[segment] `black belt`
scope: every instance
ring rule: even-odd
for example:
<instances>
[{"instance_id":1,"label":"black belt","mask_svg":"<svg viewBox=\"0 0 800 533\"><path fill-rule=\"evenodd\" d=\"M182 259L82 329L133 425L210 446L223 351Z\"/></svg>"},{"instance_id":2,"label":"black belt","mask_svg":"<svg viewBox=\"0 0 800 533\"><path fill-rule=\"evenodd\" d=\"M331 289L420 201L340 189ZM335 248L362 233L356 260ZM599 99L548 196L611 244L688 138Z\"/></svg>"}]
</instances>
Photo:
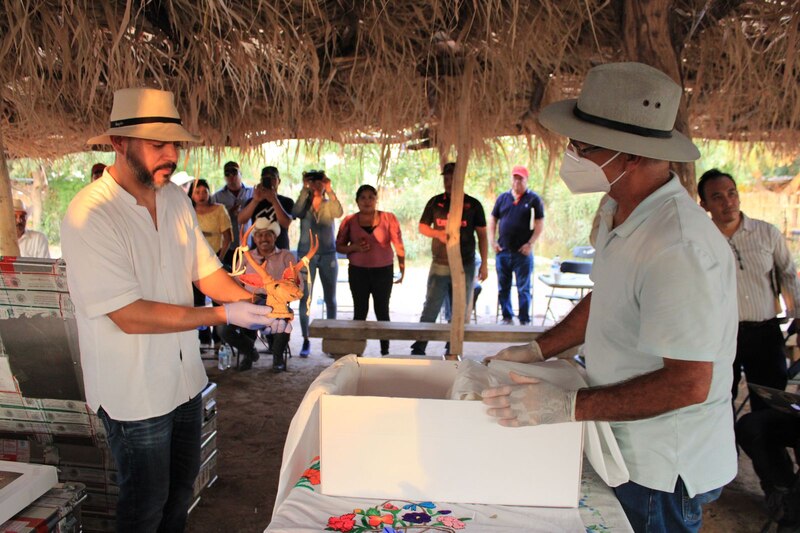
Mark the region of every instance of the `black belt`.
<instances>
[{"instance_id":1,"label":"black belt","mask_svg":"<svg viewBox=\"0 0 800 533\"><path fill-rule=\"evenodd\" d=\"M780 319L776 317L763 321L739 321L739 328L757 328L775 324L780 325Z\"/></svg>"}]
</instances>

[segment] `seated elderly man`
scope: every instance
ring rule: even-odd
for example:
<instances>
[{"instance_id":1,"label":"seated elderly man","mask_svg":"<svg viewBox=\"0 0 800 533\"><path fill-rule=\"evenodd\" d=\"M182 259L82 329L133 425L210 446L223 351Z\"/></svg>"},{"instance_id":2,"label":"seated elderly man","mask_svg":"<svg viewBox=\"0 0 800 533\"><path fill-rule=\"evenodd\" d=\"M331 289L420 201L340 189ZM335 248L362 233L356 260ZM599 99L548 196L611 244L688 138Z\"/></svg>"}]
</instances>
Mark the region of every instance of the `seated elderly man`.
<instances>
[{"instance_id":1,"label":"seated elderly man","mask_svg":"<svg viewBox=\"0 0 800 533\"><path fill-rule=\"evenodd\" d=\"M262 218L258 218L255 222L252 237L255 248L252 252L253 257L260 265L266 260L266 269L270 276L280 279L284 270L296 261L291 251L275 248L276 240L281 230L277 222ZM233 325L227 325L220 328L220 337L226 342L238 350L244 357L240 363L239 370L244 371L252 368L253 363L259 359L259 355L255 345L257 331ZM273 372L280 372L286 369L282 351L276 349L273 353ZM245 285L246 289L254 293L256 298L264 302L263 289L258 289ZM256 273L251 265L247 264L247 274Z\"/></svg>"}]
</instances>

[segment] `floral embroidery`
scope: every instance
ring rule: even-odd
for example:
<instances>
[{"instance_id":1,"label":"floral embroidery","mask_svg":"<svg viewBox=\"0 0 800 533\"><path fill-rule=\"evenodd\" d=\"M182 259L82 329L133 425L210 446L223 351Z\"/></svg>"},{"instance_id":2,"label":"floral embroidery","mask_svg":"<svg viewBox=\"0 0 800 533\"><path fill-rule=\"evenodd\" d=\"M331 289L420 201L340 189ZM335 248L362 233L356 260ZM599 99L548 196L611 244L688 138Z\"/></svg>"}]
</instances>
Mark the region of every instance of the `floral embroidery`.
<instances>
[{"instance_id":1,"label":"floral embroidery","mask_svg":"<svg viewBox=\"0 0 800 533\"><path fill-rule=\"evenodd\" d=\"M314 491L314 486L320 484L321 476L319 455L313 459L310 467L304 471L295 486L305 488Z\"/></svg>"},{"instance_id":2,"label":"floral embroidery","mask_svg":"<svg viewBox=\"0 0 800 533\"><path fill-rule=\"evenodd\" d=\"M456 530L465 529L465 524L463 521L451 516L443 516L439 518L441 523L445 526L451 527Z\"/></svg>"},{"instance_id":3,"label":"floral embroidery","mask_svg":"<svg viewBox=\"0 0 800 533\"><path fill-rule=\"evenodd\" d=\"M349 533L365 533L369 532L390 533L410 533L417 531L452 533L466 528L466 522L472 519L466 517L458 518L451 516L452 511L445 509L437 509L437 505L429 501L423 502L407 502L401 507L390 501L386 501L375 507L363 509L354 509L352 513L329 517L326 531L339 531Z\"/></svg>"},{"instance_id":4,"label":"floral embroidery","mask_svg":"<svg viewBox=\"0 0 800 533\"><path fill-rule=\"evenodd\" d=\"M407 513L402 516L403 520L413 523L417 524L421 524L429 522L431 518L427 513L422 512L418 513Z\"/></svg>"},{"instance_id":5,"label":"floral embroidery","mask_svg":"<svg viewBox=\"0 0 800 533\"><path fill-rule=\"evenodd\" d=\"M330 517L328 520L328 526L326 530L346 532L352 531L355 525L355 514L350 513L336 517Z\"/></svg>"}]
</instances>

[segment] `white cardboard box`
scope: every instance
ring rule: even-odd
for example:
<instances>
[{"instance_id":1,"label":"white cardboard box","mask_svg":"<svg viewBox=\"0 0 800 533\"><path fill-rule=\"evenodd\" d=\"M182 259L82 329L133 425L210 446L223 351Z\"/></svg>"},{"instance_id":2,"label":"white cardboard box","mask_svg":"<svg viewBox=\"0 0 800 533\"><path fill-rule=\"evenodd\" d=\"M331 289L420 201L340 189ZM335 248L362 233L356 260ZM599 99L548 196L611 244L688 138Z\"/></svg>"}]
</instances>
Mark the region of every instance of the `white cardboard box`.
<instances>
[{"instance_id":1,"label":"white cardboard box","mask_svg":"<svg viewBox=\"0 0 800 533\"><path fill-rule=\"evenodd\" d=\"M409 500L558 507L578 506L582 460L582 423L574 423L518 428L504 428L488 415L482 402L445 400L456 374L458 362L414 359L378 359L358 358L358 383L347 383L340 389L352 395L324 395L320 397L320 456L322 467L321 490L325 495Z\"/></svg>"},{"instance_id":2,"label":"white cardboard box","mask_svg":"<svg viewBox=\"0 0 800 533\"><path fill-rule=\"evenodd\" d=\"M52 466L0 461L0 523L5 522L34 501L54 486L58 481L56 468Z\"/></svg>"}]
</instances>

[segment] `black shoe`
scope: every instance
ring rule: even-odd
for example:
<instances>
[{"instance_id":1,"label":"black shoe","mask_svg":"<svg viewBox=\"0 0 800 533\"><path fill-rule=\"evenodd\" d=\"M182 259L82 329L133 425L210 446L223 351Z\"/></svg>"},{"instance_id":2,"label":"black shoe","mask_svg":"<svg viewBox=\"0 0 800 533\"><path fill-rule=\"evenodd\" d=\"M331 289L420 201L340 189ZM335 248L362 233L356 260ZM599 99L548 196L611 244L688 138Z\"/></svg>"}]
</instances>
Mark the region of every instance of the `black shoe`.
<instances>
[{"instance_id":1,"label":"black shoe","mask_svg":"<svg viewBox=\"0 0 800 533\"><path fill-rule=\"evenodd\" d=\"M426 355L424 350L422 350L418 348L412 348L411 353L411 355Z\"/></svg>"},{"instance_id":2,"label":"black shoe","mask_svg":"<svg viewBox=\"0 0 800 533\"><path fill-rule=\"evenodd\" d=\"M381 356L385 356L389 354L389 350L387 349L381 349L380 352Z\"/></svg>"},{"instance_id":3,"label":"black shoe","mask_svg":"<svg viewBox=\"0 0 800 533\"><path fill-rule=\"evenodd\" d=\"M528 320L520 320L520 326L526 326L530 325L531 322Z\"/></svg>"},{"instance_id":4,"label":"black shoe","mask_svg":"<svg viewBox=\"0 0 800 533\"><path fill-rule=\"evenodd\" d=\"M260 355L257 349L254 347L249 357L253 363L260 359Z\"/></svg>"},{"instance_id":5,"label":"black shoe","mask_svg":"<svg viewBox=\"0 0 800 533\"><path fill-rule=\"evenodd\" d=\"M251 369L253 365L252 359L248 358L244 358L240 363L238 367L239 372L240 371L246 371Z\"/></svg>"},{"instance_id":6,"label":"black shoe","mask_svg":"<svg viewBox=\"0 0 800 533\"><path fill-rule=\"evenodd\" d=\"M308 338L304 338L302 346L300 353L299 351L299 356L302 358L307 358L310 354L310 342Z\"/></svg>"},{"instance_id":7,"label":"black shoe","mask_svg":"<svg viewBox=\"0 0 800 533\"><path fill-rule=\"evenodd\" d=\"M512 318L503 318L501 322L502 325L513 325L514 323Z\"/></svg>"},{"instance_id":8,"label":"black shoe","mask_svg":"<svg viewBox=\"0 0 800 533\"><path fill-rule=\"evenodd\" d=\"M273 373L278 373L286 371L286 365L284 364L275 364L277 365L273 365L272 370Z\"/></svg>"}]
</instances>

